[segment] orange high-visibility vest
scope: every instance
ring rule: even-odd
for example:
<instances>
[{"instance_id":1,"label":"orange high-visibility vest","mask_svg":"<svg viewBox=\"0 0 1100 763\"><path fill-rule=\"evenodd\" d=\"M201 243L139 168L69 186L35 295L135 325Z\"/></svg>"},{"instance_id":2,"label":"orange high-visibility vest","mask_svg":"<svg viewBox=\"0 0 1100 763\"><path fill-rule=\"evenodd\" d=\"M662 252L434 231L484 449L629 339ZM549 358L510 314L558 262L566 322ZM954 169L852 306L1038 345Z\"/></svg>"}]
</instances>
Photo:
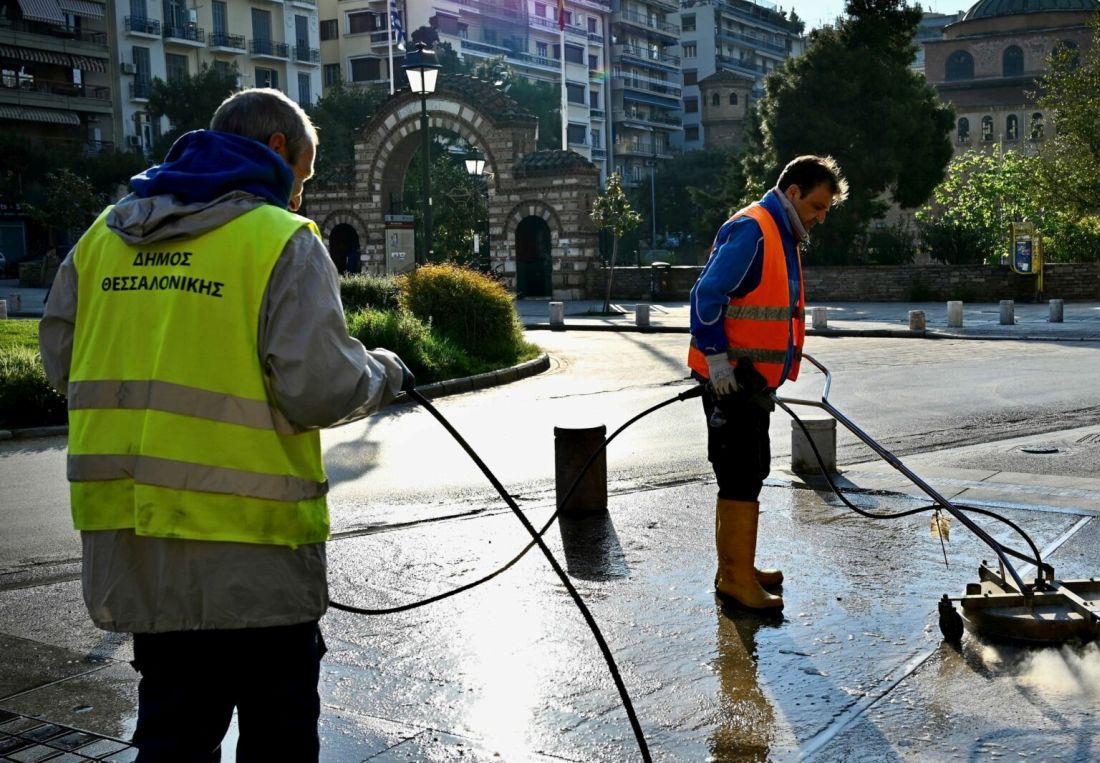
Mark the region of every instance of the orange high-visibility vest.
<instances>
[{"instance_id":1,"label":"orange high-visibility vest","mask_svg":"<svg viewBox=\"0 0 1100 763\"><path fill-rule=\"evenodd\" d=\"M782 238L776 222L762 205L756 203L737 212L731 219L747 215L759 224L764 240L764 257L760 282L756 289L742 297L731 299L727 306L724 324L728 345L726 352L731 365L744 356L749 358L771 387L776 388L786 379L797 379L805 336L804 292L800 259L798 264L800 289L797 305L792 308L787 267ZM704 378L709 378L709 369L704 355L693 338L689 351L688 366ZM792 350L791 365L784 379L782 375L788 349Z\"/></svg>"}]
</instances>

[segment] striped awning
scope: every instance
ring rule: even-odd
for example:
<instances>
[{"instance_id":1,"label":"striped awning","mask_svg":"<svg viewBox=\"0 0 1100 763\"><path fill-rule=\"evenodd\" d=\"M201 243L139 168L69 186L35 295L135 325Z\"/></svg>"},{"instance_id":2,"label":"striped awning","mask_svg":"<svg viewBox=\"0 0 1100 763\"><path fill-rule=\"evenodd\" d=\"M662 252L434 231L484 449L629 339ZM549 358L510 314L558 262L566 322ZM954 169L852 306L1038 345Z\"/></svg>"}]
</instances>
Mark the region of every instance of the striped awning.
<instances>
[{"instance_id":1,"label":"striped awning","mask_svg":"<svg viewBox=\"0 0 1100 763\"><path fill-rule=\"evenodd\" d=\"M87 18L94 18L96 19L105 17L105 10L103 4L89 0L57 0L58 4L62 11L75 15Z\"/></svg>"},{"instance_id":2,"label":"striped awning","mask_svg":"<svg viewBox=\"0 0 1100 763\"><path fill-rule=\"evenodd\" d=\"M0 45L0 58L23 62L41 63L80 69L91 72L107 72L107 60L65 53L5 45Z\"/></svg>"},{"instance_id":3,"label":"striped awning","mask_svg":"<svg viewBox=\"0 0 1100 763\"><path fill-rule=\"evenodd\" d=\"M38 21L50 24L65 25L64 15L56 0L17 0L25 20Z\"/></svg>"},{"instance_id":4,"label":"striped awning","mask_svg":"<svg viewBox=\"0 0 1100 763\"><path fill-rule=\"evenodd\" d=\"M75 112L11 105L0 105L0 119L6 119L22 121L28 121L75 126L80 124L79 116Z\"/></svg>"}]
</instances>

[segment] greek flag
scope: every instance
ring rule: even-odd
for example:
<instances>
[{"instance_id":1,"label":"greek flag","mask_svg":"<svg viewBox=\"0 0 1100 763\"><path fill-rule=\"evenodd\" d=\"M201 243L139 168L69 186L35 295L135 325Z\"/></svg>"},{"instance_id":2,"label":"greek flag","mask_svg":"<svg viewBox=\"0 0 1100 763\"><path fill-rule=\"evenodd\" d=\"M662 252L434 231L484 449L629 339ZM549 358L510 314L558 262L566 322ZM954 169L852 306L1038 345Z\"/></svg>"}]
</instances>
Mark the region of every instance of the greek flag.
<instances>
[{"instance_id":1,"label":"greek flag","mask_svg":"<svg viewBox=\"0 0 1100 763\"><path fill-rule=\"evenodd\" d=\"M391 25L392 29L396 34L397 49L404 51L406 48L405 42L406 38L397 4L397 0L390 0L390 7Z\"/></svg>"}]
</instances>

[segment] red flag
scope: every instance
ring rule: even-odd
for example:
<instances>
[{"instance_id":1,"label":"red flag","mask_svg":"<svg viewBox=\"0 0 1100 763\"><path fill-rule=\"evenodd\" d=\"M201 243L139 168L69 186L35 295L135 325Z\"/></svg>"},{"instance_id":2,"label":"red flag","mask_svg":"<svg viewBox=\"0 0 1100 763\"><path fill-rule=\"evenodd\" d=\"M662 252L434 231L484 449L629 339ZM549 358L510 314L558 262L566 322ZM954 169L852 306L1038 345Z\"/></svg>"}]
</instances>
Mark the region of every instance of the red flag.
<instances>
[{"instance_id":1,"label":"red flag","mask_svg":"<svg viewBox=\"0 0 1100 763\"><path fill-rule=\"evenodd\" d=\"M565 4L564 0L558 0L558 12L559 30L564 32L566 24L565 18Z\"/></svg>"}]
</instances>

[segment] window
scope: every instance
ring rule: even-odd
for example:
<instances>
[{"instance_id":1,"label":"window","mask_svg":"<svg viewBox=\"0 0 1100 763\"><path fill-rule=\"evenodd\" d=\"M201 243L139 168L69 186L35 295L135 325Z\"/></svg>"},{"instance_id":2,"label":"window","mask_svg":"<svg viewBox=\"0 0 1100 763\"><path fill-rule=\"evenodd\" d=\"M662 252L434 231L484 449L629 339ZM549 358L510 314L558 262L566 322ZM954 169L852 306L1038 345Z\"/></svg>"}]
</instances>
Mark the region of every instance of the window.
<instances>
[{"instance_id":1,"label":"window","mask_svg":"<svg viewBox=\"0 0 1100 763\"><path fill-rule=\"evenodd\" d=\"M468 38L468 24L459 23L458 28L458 34L459 38L464 40Z\"/></svg>"},{"instance_id":2,"label":"window","mask_svg":"<svg viewBox=\"0 0 1100 763\"><path fill-rule=\"evenodd\" d=\"M588 68L590 72L594 72L598 71L599 67L599 61L598 56L594 55L588 55Z\"/></svg>"},{"instance_id":3,"label":"window","mask_svg":"<svg viewBox=\"0 0 1100 763\"><path fill-rule=\"evenodd\" d=\"M589 34L599 34L598 23L598 19L590 15L587 19L587 26Z\"/></svg>"},{"instance_id":4,"label":"window","mask_svg":"<svg viewBox=\"0 0 1100 763\"><path fill-rule=\"evenodd\" d=\"M683 82L684 86L697 85L697 70L683 70Z\"/></svg>"},{"instance_id":5,"label":"window","mask_svg":"<svg viewBox=\"0 0 1100 763\"><path fill-rule=\"evenodd\" d=\"M699 141L699 126L684 126L684 136L686 141Z\"/></svg>"},{"instance_id":6,"label":"window","mask_svg":"<svg viewBox=\"0 0 1100 763\"><path fill-rule=\"evenodd\" d=\"M697 44L693 41L688 43L682 43L683 58L695 58L697 55Z\"/></svg>"},{"instance_id":7,"label":"window","mask_svg":"<svg viewBox=\"0 0 1100 763\"><path fill-rule=\"evenodd\" d=\"M982 137L982 142L990 142L994 140L993 118L988 115L982 117L981 123Z\"/></svg>"},{"instance_id":8,"label":"window","mask_svg":"<svg viewBox=\"0 0 1100 763\"><path fill-rule=\"evenodd\" d=\"M586 145L587 128L585 125L581 125L569 124L567 128L568 144L577 144Z\"/></svg>"},{"instance_id":9,"label":"window","mask_svg":"<svg viewBox=\"0 0 1100 763\"><path fill-rule=\"evenodd\" d=\"M326 88L339 84L342 80L340 68L340 64L325 64L323 68L323 84Z\"/></svg>"},{"instance_id":10,"label":"window","mask_svg":"<svg viewBox=\"0 0 1100 763\"><path fill-rule=\"evenodd\" d=\"M228 32L227 11L227 7L226 3L219 0L214 0L211 4L213 33L216 40L224 40Z\"/></svg>"},{"instance_id":11,"label":"window","mask_svg":"<svg viewBox=\"0 0 1100 763\"><path fill-rule=\"evenodd\" d=\"M166 78L168 82L178 82L187 78L188 74L188 61L186 56L174 54L165 53Z\"/></svg>"},{"instance_id":12,"label":"window","mask_svg":"<svg viewBox=\"0 0 1100 763\"><path fill-rule=\"evenodd\" d=\"M305 16L295 14L294 18L295 24L295 35L296 57L298 61L310 61L309 30L309 18Z\"/></svg>"},{"instance_id":13,"label":"window","mask_svg":"<svg viewBox=\"0 0 1100 763\"><path fill-rule=\"evenodd\" d=\"M1030 139L1034 141L1039 141L1043 139L1044 128L1043 123L1043 117L1042 113L1036 112L1031 115L1030 134Z\"/></svg>"},{"instance_id":14,"label":"window","mask_svg":"<svg viewBox=\"0 0 1100 763\"><path fill-rule=\"evenodd\" d=\"M135 78L135 85L139 86L143 86L147 94L151 84L152 78L150 49L146 47L134 46L132 49L132 60L135 66L136 71Z\"/></svg>"},{"instance_id":15,"label":"window","mask_svg":"<svg viewBox=\"0 0 1100 763\"><path fill-rule=\"evenodd\" d=\"M716 107L720 106L720 96L718 92L713 92L711 100L712 107Z\"/></svg>"},{"instance_id":16,"label":"window","mask_svg":"<svg viewBox=\"0 0 1100 763\"><path fill-rule=\"evenodd\" d=\"M270 12L253 8L251 12L253 36L256 40L267 42L271 42L271 16ZM266 50L270 53L270 46L266 46Z\"/></svg>"},{"instance_id":17,"label":"window","mask_svg":"<svg viewBox=\"0 0 1100 763\"><path fill-rule=\"evenodd\" d=\"M1017 141L1019 137L1019 130L1018 117L1014 114L1009 114L1006 119L1006 125L1005 136L1007 140Z\"/></svg>"},{"instance_id":18,"label":"window","mask_svg":"<svg viewBox=\"0 0 1100 763\"><path fill-rule=\"evenodd\" d=\"M699 110L698 105L698 99L691 96L691 98L684 98L684 113L698 113Z\"/></svg>"},{"instance_id":19,"label":"window","mask_svg":"<svg viewBox=\"0 0 1100 763\"><path fill-rule=\"evenodd\" d=\"M312 105L310 75L306 73L298 73L298 102L300 106L305 107Z\"/></svg>"},{"instance_id":20,"label":"window","mask_svg":"<svg viewBox=\"0 0 1100 763\"><path fill-rule=\"evenodd\" d=\"M946 62L945 71L945 80L957 80L972 79L974 76L974 64L972 56L966 51L959 50L950 54Z\"/></svg>"},{"instance_id":21,"label":"window","mask_svg":"<svg viewBox=\"0 0 1100 763\"><path fill-rule=\"evenodd\" d=\"M359 34L372 32L378 30L375 13L363 11L361 12L353 12L347 14L347 34Z\"/></svg>"},{"instance_id":22,"label":"window","mask_svg":"<svg viewBox=\"0 0 1100 763\"><path fill-rule=\"evenodd\" d=\"M601 130L597 128L592 128L591 133L592 145L597 148L601 148Z\"/></svg>"},{"instance_id":23,"label":"window","mask_svg":"<svg viewBox=\"0 0 1100 763\"><path fill-rule=\"evenodd\" d=\"M547 6L542 3L535 3L535 12L537 17L542 18L546 18L547 14Z\"/></svg>"},{"instance_id":24,"label":"window","mask_svg":"<svg viewBox=\"0 0 1100 763\"><path fill-rule=\"evenodd\" d=\"M135 19L146 19L147 15L146 4L145 0L130 0L130 14Z\"/></svg>"},{"instance_id":25,"label":"window","mask_svg":"<svg viewBox=\"0 0 1100 763\"><path fill-rule=\"evenodd\" d=\"M1062 40L1054 46L1052 55L1056 59L1068 56L1070 68L1074 69L1078 68L1080 55L1077 43L1071 40Z\"/></svg>"},{"instance_id":26,"label":"window","mask_svg":"<svg viewBox=\"0 0 1100 763\"><path fill-rule=\"evenodd\" d=\"M681 19L681 29L685 32L695 31L696 27L696 18L694 14L684 14Z\"/></svg>"},{"instance_id":27,"label":"window","mask_svg":"<svg viewBox=\"0 0 1100 763\"><path fill-rule=\"evenodd\" d=\"M957 137L959 143L969 143L970 138L969 133L970 128L969 121L966 117L963 117L958 120L957 127Z\"/></svg>"},{"instance_id":28,"label":"window","mask_svg":"<svg viewBox=\"0 0 1100 763\"><path fill-rule=\"evenodd\" d=\"M381 79L381 64L380 59L374 58L357 58L351 60L351 82L371 82Z\"/></svg>"},{"instance_id":29,"label":"window","mask_svg":"<svg viewBox=\"0 0 1100 763\"><path fill-rule=\"evenodd\" d=\"M536 41L536 56L542 58L548 58L548 43L544 41Z\"/></svg>"},{"instance_id":30,"label":"window","mask_svg":"<svg viewBox=\"0 0 1100 763\"><path fill-rule=\"evenodd\" d=\"M565 47L565 53L567 63L581 64L585 64L585 51L583 48L567 44Z\"/></svg>"},{"instance_id":31,"label":"window","mask_svg":"<svg viewBox=\"0 0 1100 763\"><path fill-rule=\"evenodd\" d=\"M729 105L733 106L738 104L738 96L736 92L732 91L729 94Z\"/></svg>"},{"instance_id":32,"label":"window","mask_svg":"<svg viewBox=\"0 0 1100 763\"><path fill-rule=\"evenodd\" d=\"M258 88L268 88L279 89L279 84L278 71L276 70L257 67L255 70L255 86Z\"/></svg>"},{"instance_id":33,"label":"window","mask_svg":"<svg viewBox=\"0 0 1100 763\"><path fill-rule=\"evenodd\" d=\"M320 38L322 41L339 39L338 20L334 19L329 20L322 20L320 23Z\"/></svg>"},{"instance_id":34,"label":"window","mask_svg":"<svg viewBox=\"0 0 1100 763\"><path fill-rule=\"evenodd\" d=\"M567 91L567 99L569 103L581 104L581 105L585 104L585 90L584 86L571 83L567 83L566 87Z\"/></svg>"},{"instance_id":35,"label":"window","mask_svg":"<svg viewBox=\"0 0 1100 763\"><path fill-rule=\"evenodd\" d=\"M1015 76L1022 75L1024 71L1024 57L1022 49L1016 45L1011 45L1004 50L1002 58L1002 64L1003 76Z\"/></svg>"},{"instance_id":36,"label":"window","mask_svg":"<svg viewBox=\"0 0 1100 763\"><path fill-rule=\"evenodd\" d=\"M599 102L600 104L599 94L599 90L590 90L589 93L589 104L590 108L595 109L600 109Z\"/></svg>"}]
</instances>

